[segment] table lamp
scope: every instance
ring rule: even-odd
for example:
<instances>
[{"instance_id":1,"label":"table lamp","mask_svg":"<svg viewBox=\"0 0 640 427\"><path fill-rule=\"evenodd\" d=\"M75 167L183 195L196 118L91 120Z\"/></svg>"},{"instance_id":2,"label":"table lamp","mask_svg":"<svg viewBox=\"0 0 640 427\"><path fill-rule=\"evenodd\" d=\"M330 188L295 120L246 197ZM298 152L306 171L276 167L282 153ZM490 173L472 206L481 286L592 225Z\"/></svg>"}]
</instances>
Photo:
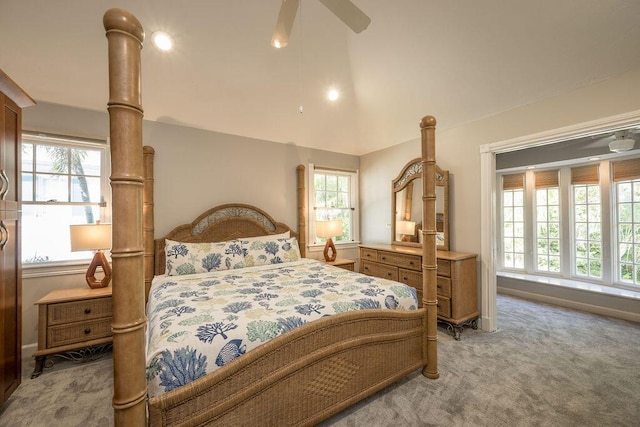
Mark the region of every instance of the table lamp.
<instances>
[{"instance_id":1,"label":"table lamp","mask_svg":"<svg viewBox=\"0 0 640 427\"><path fill-rule=\"evenodd\" d=\"M396 233L402 234L401 241L405 242L409 241L408 236L412 236L415 235L415 227L416 223L413 221L396 221Z\"/></svg>"},{"instance_id":2,"label":"table lamp","mask_svg":"<svg viewBox=\"0 0 640 427\"><path fill-rule=\"evenodd\" d=\"M86 274L86 281L90 288L94 289L108 286L111 278L111 268L102 250L111 248L111 224L103 224L97 223L93 224L70 225L71 251L87 251L91 250L96 251ZM95 276L95 272L98 267L102 267L104 274L103 280L98 280Z\"/></svg>"},{"instance_id":3,"label":"table lamp","mask_svg":"<svg viewBox=\"0 0 640 427\"><path fill-rule=\"evenodd\" d=\"M331 237L341 236L343 232L341 219L337 219L333 220L316 221L316 236L323 238L327 238L323 253L326 261L329 262L335 261L337 252Z\"/></svg>"}]
</instances>

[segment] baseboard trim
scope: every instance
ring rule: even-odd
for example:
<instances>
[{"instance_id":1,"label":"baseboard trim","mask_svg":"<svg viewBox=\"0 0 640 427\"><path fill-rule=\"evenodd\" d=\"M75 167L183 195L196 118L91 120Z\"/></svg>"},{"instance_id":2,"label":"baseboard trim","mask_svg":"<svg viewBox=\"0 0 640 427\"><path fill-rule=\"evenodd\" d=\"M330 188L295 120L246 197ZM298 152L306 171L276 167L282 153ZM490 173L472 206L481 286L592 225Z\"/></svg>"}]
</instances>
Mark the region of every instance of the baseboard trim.
<instances>
[{"instance_id":1,"label":"baseboard trim","mask_svg":"<svg viewBox=\"0 0 640 427\"><path fill-rule=\"evenodd\" d=\"M599 306L564 299L520 290L502 287L498 286L497 290L499 294L504 294L542 302L592 313L640 323L640 314Z\"/></svg>"},{"instance_id":2,"label":"baseboard trim","mask_svg":"<svg viewBox=\"0 0 640 427\"><path fill-rule=\"evenodd\" d=\"M22 346L22 349L23 359L25 355L30 355L34 353L37 349L38 344L37 343L34 343L25 345Z\"/></svg>"}]
</instances>

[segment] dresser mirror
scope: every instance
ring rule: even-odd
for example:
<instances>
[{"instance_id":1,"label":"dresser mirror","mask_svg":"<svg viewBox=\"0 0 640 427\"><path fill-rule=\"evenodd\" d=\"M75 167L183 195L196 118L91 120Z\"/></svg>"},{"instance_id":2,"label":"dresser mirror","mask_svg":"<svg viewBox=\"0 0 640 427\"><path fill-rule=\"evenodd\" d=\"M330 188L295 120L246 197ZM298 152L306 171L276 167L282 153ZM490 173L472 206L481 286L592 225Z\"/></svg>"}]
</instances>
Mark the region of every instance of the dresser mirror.
<instances>
[{"instance_id":1,"label":"dresser mirror","mask_svg":"<svg viewBox=\"0 0 640 427\"><path fill-rule=\"evenodd\" d=\"M422 193L422 169L421 158L416 158L405 165L398 177L392 181L392 244L399 245L420 247L422 243L422 210L423 206ZM449 171L443 170L436 165L436 236L437 250L449 250Z\"/></svg>"}]
</instances>

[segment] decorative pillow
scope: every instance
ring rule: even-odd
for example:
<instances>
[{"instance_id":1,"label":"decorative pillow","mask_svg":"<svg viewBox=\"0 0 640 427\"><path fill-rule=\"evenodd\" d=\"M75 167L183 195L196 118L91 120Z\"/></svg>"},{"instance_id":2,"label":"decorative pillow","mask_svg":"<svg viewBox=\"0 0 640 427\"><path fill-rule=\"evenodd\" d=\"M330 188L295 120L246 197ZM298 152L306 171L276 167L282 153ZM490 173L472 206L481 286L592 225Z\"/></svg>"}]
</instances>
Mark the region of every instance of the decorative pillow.
<instances>
[{"instance_id":1,"label":"decorative pillow","mask_svg":"<svg viewBox=\"0 0 640 427\"><path fill-rule=\"evenodd\" d=\"M290 262L299 260L301 256L297 240L294 236L294 238L284 238L264 240L251 240L240 239L242 250L245 254L244 262L246 267L253 266Z\"/></svg>"},{"instance_id":2,"label":"decorative pillow","mask_svg":"<svg viewBox=\"0 0 640 427\"><path fill-rule=\"evenodd\" d=\"M166 267L166 274L170 276L175 275L183 275L201 273L212 271L227 270L245 267L244 262L244 253L239 240L211 243L188 243L166 240L165 245Z\"/></svg>"}]
</instances>

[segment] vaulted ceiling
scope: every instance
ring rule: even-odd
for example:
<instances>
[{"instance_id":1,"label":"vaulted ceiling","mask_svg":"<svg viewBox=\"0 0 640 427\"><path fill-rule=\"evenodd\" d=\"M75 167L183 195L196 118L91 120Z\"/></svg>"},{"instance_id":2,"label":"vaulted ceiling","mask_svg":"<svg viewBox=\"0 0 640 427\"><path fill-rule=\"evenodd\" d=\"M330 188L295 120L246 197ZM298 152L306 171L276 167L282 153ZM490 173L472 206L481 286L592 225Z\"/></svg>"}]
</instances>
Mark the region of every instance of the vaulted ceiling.
<instances>
[{"instance_id":1,"label":"vaulted ceiling","mask_svg":"<svg viewBox=\"0 0 640 427\"><path fill-rule=\"evenodd\" d=\"M107 44L102 23L104 11L119 6L133 13L143 24L147 37L143 50L143 105L146 119L274 141L359 155L417 138L419 118L429 113L437 117L440 130L474 121L640 68L640 0L546 0L526 1L500 0L471 1L407 0L353 0L372 19L368 29L356 35L316 0L302 0L288 48L278 50L269 45L282 0L64 0L0 0L0 67L37 100L104 111L108 98L107 75ZM159 52L151 45L149 35L158 29L171 33L177 47L170 53ZM336 103L327 102L324 94L331 84L343 93Z\"/></svg>"}]
</instances>

